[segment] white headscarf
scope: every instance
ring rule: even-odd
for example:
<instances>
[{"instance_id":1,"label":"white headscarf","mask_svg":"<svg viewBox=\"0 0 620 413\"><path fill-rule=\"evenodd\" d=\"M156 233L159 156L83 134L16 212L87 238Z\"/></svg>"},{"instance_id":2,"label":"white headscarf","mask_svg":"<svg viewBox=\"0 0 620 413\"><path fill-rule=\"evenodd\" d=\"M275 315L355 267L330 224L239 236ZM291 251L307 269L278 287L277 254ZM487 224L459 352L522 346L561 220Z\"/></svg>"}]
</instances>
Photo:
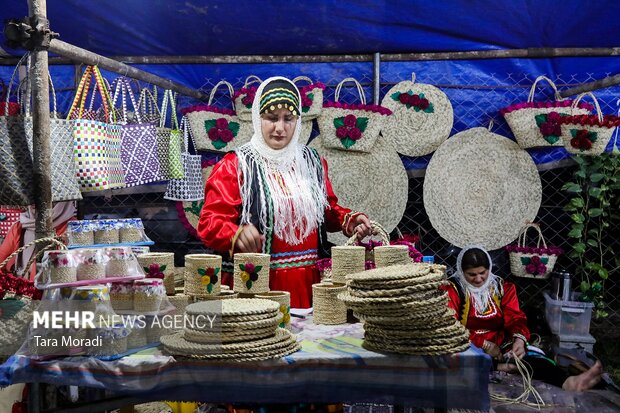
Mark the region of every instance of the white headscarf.
<instances>
[{"instance_id":1,"label":"white headscarf","mask_svg":"<svg viewBox=\"0 0 620 413\"><path fill-rule=\"evenodd\" d=\"M298 88L289 80L280 76L268 78L257 88L252 108L253 135L249 143L242 146L236 150L239 164L239 186L243 202L241 217L241 224L250 224L250 203L253 179L258 179L261 190L261 213L259 218L262 228L268 228L265 192L259 177L255 177L249 161L254 160L265 173L267 185L273 205L274 217L273 231L276 236L292 245L300 244L323 222L325 209L328 205L325 185L320 183L316 172L321 166L319 161L312 156L304 156L304 145L299 143L301 132L301 112L297 121L292 139L287 146L281 149L273 149L268 146L262 135L261 115L259 111L262 92L266 85L276 80L284 80L294 85L300 104L301 98Z\"/></svg>"},{"instance_id":2,"label":"white headscarf","mask_svg":"<svg viewBox=\"0 0 620 413\"><path fill-rule=\"evenodd\" d=\"M492 272L492 261L490 256L486 249L479 245L469 245L462 249L457 258L456 274L455 278L460 285L465 294L469 297L473 304L477 313L482 314L486 311L490 302L492 302L492 296L499 293L499 284L498 286L499 277ZM486 254L489 262L489 274L484 284L479 287L475 287L466 280L462 267L462 261L466 252L472 249L480 249Z\"/></svg>"}]
</instances>

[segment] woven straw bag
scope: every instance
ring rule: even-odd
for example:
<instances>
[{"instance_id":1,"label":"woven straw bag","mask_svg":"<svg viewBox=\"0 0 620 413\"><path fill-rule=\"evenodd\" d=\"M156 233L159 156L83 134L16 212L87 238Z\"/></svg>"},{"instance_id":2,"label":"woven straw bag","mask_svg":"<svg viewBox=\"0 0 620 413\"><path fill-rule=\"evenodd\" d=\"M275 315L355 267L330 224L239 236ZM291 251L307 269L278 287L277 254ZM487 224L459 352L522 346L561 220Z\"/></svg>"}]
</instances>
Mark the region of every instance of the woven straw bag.
<instances>
[{"instance_id":1,"label":"woven straw bag","mask_svg":"<svg viewBox=\"0 0 620 413\"><path fill-rule=\"evenodd\" d=\"M182 133L179 128L176 111L176 94L169 90L165 90L163 98L159 126L157 129L157 145L160 164L161 175L167 179L184 179L184 172L182 158ZM167 116L168 104L171 109L171 124L172 128L165 127Z\"/></svg>"},{"instance_id":2,"label":"woven straw bag","mask_svg":"<svg viewBox=\"0 0 620 413\"><path fill-rule=\"evenodd\" d=\"M562 249L555 247L548 247L538 224L531 223L524 226L519 235L517 245L506 246L505 248L509 253L509 257L512 274L518 277L526 278L547 279L552 271L557 260L558 255L562 253ZM535 247L530 247L526 246L526 233L531 228L535 229L538 233L538 239Z\"/></svg>"},{"instance_id":3,"label":"woven straw bag","mask_svg":"<svg viewBox=\"0 0 620 413\"><path fill-rule=\"evenodd\" d=\"M323 105L323 92L326 86L322 83L318 82L314 83L308 76L299 76L293 79L293 84L303 80L309 83L302 87L298 87L301 95L301 103L302 121L309 121L318 117L321 112Z\"/></svg>"},{"instance_id":4,"label":"woven straw bag","mask_svg":"<svg viewBox=\"0 0 620 413\"><path fill-rule=\"evenodd\" d=\"M391 88L384 97L381 103L382 106L392 111L392 115L381 132L383 136L390 140L399 153L409 156L424 156L434 151L449 137L453 123L453 108L445 93L432 85L415 83L415 73L412 73L412 81L401 81Z\"/></svg>"},{"instance_id":5,"label":"woven straw bag","mask_svg":"<svg viewBox=\"0 0 620 413\"><path fill-rule=\"evenodd\" d=\"M335 92L335 102L328 102L324 104L323 109L318 117L319 128L321 132L322 144L324 148L360 152L370 152L374 146L380 132L392 111L377 105L366 105L366 99L362 87L358 81L352 78L346 78L339 83ZM345 104L338 102L342 85L349 81L354 82L359 93L361 104Z\"/></svg>"},{"instance_id":6,"label":"woven straw bag","mask_svg":"<svg viewBox=\"0 0 620 413\"><path fill-rule=\"evenodd\" d=\"M343 245L345 246L335 246L331 248L332 261L331 276L331 281L338 283L346 283L345 277L350 274L365 270L366 250L363 246Z\"/></svg>"},{"instance_id":7,"label":"woven straw bag","mask_svg":"<svg viewBox=\"0 0 620 413\"><path fill-rule=\"evenodd\" d=\"M313 296L313 320L314 324L321 324L332 325L345 324L347 321L347 308L344 302L338 298L338 294L345 292L347 288L345 283L322 282L317 284L312 284Z\"/></svg>"},{"instance_id":8,"label":"woven straw bag","mask_svg":"<svg viewBox=\"0 0 620 413\"><path fill-rule=\"evenodd\" d=\"M156 97L157 88L154 86L155 95L147 88L141 88L137 105L135 117L133 121L137 123L145 122L146 123L158 123L161 116ZM137 120L138 113L141 120Z\"/></svg>"},{"instance_id":9,"label":"woven straw bag","mask_svg":"<svg viewBox=\"0 0 620 413\"><path fill-rule=\"evenodd\" d=\"M374 248L374 243L364 244L357 236L357 234L353 234L347 241L345 245L350 246L356 245L360 245L365 247L365 261L375 261ZM386 246L390 245L389 235L385 229L378 223L374 221L371 221L371 228L374 234L379 235L381 245Z\"/></svg>"},{"instance_id":10,"label":"woven straw bag","mask_svg":"<svg viewBox=\"0 0 620 413\"><path fill-rule=\"evenodd\" d=\"M514 135L519 146L524 149L528 148L539 147L562 146L561 136L560 117L572 114L589 114L592 109L590 105L583 103L571 110L572 100L562 100L554 83L545 76L539 76L531 87L527 102L510 105L500 111L504 116ZM536 86L540 80L545 80L552 86L556 100L552 102L533 102Z\"/></svg>"},{"instance_id":11,"label":"woven straw bag","mask_svg":"<svg viewBox=\"0 0 620 413\"><path fill-rule=\"evenodd\" d=\"M229 92L232 98L234 92L231 84L225 81L220 81L211 91L207 105L194 106L182 110L189 122L193 139L197 146L197 150L202 150L218 152L225 152L234 149L238 146L240 126L239 120L233 110L213 106L213 99L218 88L221 85L227 86Z\"/></svg>"},{"instance_id":12,"label":"woven straw bag","mask_svg":"<svg viewBox=\"0 0 620 413\"><path fill-rule=\"evenodd\" d=\"M586 92L578 96L573 103L570 109L574 109L578 103L585 95L589 95L593 100L597 113L596 115L576 115L563 117L560 119L564 146L568 152L573 154L594 155L599 155L604 152L615 130L620 124L620 117L613 115L607 115L603 116L597 99L592 93Z\"/></svg>"},{"instance_id":13,"label":"woven straw bag","mask_svg":"<svg viewBox=\"0 0 620 413\"><path fill-rule=\"evenodd\" d=\"M233 94L233 99L236 113L239 119L244 122L252 122L252 107L255 94L258 88L257 86L249 86L254 83L259 84L263 82L260 78L254 75L249 75L246 79L244 86Z\"/></svg>"}]
</instances>

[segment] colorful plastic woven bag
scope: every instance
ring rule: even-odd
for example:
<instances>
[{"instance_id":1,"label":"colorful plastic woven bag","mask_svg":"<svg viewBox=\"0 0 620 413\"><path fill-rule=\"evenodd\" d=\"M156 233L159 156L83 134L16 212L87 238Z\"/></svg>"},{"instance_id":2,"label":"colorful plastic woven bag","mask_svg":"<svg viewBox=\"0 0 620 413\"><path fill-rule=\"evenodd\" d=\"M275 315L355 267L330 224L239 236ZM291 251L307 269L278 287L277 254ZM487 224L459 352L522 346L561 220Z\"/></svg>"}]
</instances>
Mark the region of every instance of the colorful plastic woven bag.
<instances>
[{"instance_id":1,"label":"colorful plastic woven bag","mask_svg":"<svg viewBox=\"0 0 620 413\"><path fill-rule=\"evenodd\" d=\"M160 169L162 176L168 179L184 179L184 173L182 159L182 133L179 128L176 111L175 94L170 90L165 90L163 98L159 126L157 129L157 145L160 163ZM169 105L171 109L171 122L172 128L165 127L167 116L167 109Z\"/></svg>"},{"instance_id":2,"label":"colorful plastic woven bag","mask_svg":"<svg viewBox=\"0 0 620 413\"><path fill-rule=\"evenodd\" d=\"M185 116L181 122L181 127L184 137L184 150L182 157L184 172L184 179L170 179L167 188L164 198L176 201L197 201L204 199L204 188L202 183L201 160L201 155L193 155L189 153L189 138L190 134L188 130L188 123Z\"/></svg>"}]
</instances>

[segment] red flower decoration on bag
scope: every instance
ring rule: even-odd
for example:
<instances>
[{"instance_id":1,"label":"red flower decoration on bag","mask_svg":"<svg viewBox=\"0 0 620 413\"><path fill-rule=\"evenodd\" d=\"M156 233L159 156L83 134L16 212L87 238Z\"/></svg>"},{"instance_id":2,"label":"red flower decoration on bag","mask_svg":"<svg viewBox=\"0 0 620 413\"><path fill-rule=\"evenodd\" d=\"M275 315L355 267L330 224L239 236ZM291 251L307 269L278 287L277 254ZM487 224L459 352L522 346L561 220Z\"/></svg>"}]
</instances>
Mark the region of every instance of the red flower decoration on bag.
<instances>
[{"instance_id":1,"label":"red flower decoration on bag","mask_svg":"<svg viewBox=\"0 0 620 413\"><path fill-rule=\"evenodd\" d=\"M555 144L559 140L561 136L561 116L568 116L565 114L552 111L551 113L545 114L536 115L535 118L536 123L543 137L547 142L551 144Z\"/></svg>"},{"instance_id":2,"label":"red flower decoration on bag","mask_svg":"<svg viewBox=\"0 0 620 413\"><path fill-rule=\"evenodd\" d=\"M239 267L241 271L240 276L241 280L245 283L248 290L252 288L253 282L257 281L259 276L259 272L262 270L262 266L256 266L252 263L246 263L244 264L240 264Z\"/></svg>"},{"instance_id":3,"label":"red flower decoration on bag","mask_svg":"<svg viewBox=\"0 0 620 413\"><path fill-rule=\"evenodd\" d=\"M144 270L147 276L147 278L155 278L164 279L166 275L162 272L166 270L167 266L165 265L160 266L160 265L156 263L152 263L147 267L143 267Z\"/></svg>"},{"instance_id":4,"label":"red flower decoration on bag","mask_svg":"<svg viewBox=\"0 0 620 413\"><path fill-rule=\"evenodd\" d=\"M218 118L218 119L205 120L205 129L209 138L212 142L213 147L218 150L223 148L237 136L239 129L239 122L230 122L225 118Z\"/></svg>"},{"instance_id":5,"label":"red flower decoration on bag","mask_svg":"<svg viewBox=\"0 0 620 413\"><path fill-rule=\"evenodd\" d=\"M540 258L542 257L535 255L530 257L521 257L521 263L525 266L525 270L528 274L535 275L544 275L547 270L546 264L549 262L547 257Z\"/></svg>"},{"instance_id":6,"label":"red flower decoration on bag","mask_svg":"<svg viewBox=\"0 0 620 413\"><path fill-rule=\"evenodd\" d=\"M598 136L596 132L591 132L585 129L578 130L576 129L571 129L571 134L572 138L570 142L571 146L576 149L583 151L591 150L593 143L597 141Z\"/></svg>"},{"instance_id":7,"label":"red flower decoration on bag","mask_svg":"<svg viewBox=\"0 0 620 413\"><path fill-rule=\"evenodd\" d=\"M201 277L201 284L205 286L209 295L213 290L214 285L216 285L218 281L218 274L221 268L214 268L210 267L205 269L203 268L197 268L197 272Z\"/></svg>"},{"instance_id":8,"label":"red flower decoration on bag","mask_svg":"<svg viewBox=\"0 0 620 413\"><path fill-rule=\"evenodd\" d=\"M334 119L334 125L336 129L336 136L340 139L343 146L348 149L355 144L357 140L361 139L363 133L366 129L368 124L368 118L364 117L357 117L352 114L348 114L348 115Z\"/></svg>"}]
</instances>

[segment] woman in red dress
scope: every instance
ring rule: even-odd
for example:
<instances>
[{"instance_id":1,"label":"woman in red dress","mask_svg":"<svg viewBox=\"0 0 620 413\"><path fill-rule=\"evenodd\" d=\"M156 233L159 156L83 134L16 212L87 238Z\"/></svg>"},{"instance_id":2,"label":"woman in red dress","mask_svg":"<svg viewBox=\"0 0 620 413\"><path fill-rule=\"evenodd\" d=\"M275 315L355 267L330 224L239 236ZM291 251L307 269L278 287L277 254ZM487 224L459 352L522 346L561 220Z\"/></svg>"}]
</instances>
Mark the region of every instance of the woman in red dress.
<instances>
[{"instance_id":1,"label":"woman in red dress","mask_svg":"<svg viewBox=\"0 0 620 413\"><path fill-rule=\"evenodd\" d=\"M559 386L566 390L579 391L590 389L600 382L603 370L601 364L598 360L590 369L579 375L569 377L567 373L537 351L528 351L527 344L530 337L526 316L520 308L515 285L499 277L492 272L492 261L487 251L481 246L467 246L461 251L457 259L457 274L450 279L450 284L445 287L449 296L449 306L455 310L455 316L470 332L470 342L482 349L494 359L494 363L498 370L514 372L514 365L501 362L512 357L522 359L529 366L534 378Z\"/></svg>"},{"instance_id":2,"label":"woman in red dress","mask_svg":"<svg viewBox=\"0 0 620 413\"><path fill-rule=\"evenodd\" d=\"M214 166L205 187L205 200L198 225L198 233L204 244L214 250L231 256L236 252L259 252L271 254L270 275L270 289L290 291L292 308L307 308L311 306L312 284L320 281L319 274L315 266L321 247L326 245L326 231L341 231L349 237L355 232L361 237L371 234L370 223L367 216L339 205L328 177L327 163L316 151L300 143L301 124L300 95L296 86L288 79L281 77L272 77L263 82L257 90L252 107L254 133L249 143L228 154Z\"/></svg>"}]
</instances>

